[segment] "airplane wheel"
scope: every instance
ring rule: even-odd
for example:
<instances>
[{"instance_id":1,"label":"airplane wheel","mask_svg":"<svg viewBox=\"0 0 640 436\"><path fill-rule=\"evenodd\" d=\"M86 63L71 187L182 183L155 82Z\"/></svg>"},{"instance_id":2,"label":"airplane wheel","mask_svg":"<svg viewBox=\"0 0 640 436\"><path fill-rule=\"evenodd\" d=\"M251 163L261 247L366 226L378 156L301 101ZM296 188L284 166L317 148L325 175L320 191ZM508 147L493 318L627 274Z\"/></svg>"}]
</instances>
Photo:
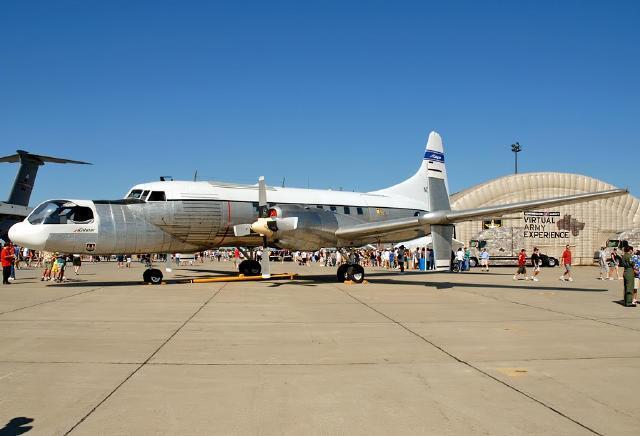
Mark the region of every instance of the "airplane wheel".
<instances>
[{"instance_id":1,"label":"airplane wheel","mask_svg":"<svg viewBox=\"0 0 640 436\"><path fill-rule=\"evenodd\" d=\"M364 279L365 274L364 272L364 268L360 265L356 264L350 266L347 271L347 275L348 279L356 283L362 283Z\"/></svg>"},{"instance_id":2,"label":"airplane wheel","mask_svg":"<svg viewBox=\"0 0 640 436\"><path fill-rule=\"evenodd\" d=\"M247 276L255 276L260 275L261 271L261 267L260 263L254 260L249 260L249 259L241 262L238 268L240 274Z\"/></svg>"},{"instance_id":3,"label":"airplane wheel","mask_svg":"<svg viewBox=\"0 0 640 436\"><path fill-rule=\"evenodd\" d=\"M144 283L159 284L162 282L163 275L161 271L157 269L151 269L151 268L144 271L143 276Z\"/></svg>"},{"instance_id":4,"label":"airplane wheel","mask_svg":"<svg viewBox=\"0 0 640 436\"><path fill-rule=\"evenodd\" d=\"M337 278L338 282L343 282L348 279L347 274L347 270L349 267L349 265L345 264L338 266L337 273Z\"/></svg>"}]
</instances>

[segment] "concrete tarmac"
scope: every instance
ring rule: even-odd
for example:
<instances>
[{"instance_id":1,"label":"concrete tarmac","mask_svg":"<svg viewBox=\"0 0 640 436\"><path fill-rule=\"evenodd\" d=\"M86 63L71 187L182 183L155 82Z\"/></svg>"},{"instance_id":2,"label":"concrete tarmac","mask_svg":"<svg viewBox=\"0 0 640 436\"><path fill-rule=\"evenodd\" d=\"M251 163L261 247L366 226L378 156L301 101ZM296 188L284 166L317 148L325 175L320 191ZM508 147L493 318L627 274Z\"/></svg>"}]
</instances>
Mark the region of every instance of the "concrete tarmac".
<instances>
[{"instance_id":1,"label":"concrete tarmac","mask_svg":"<svg viewBox=\"0 0 640 436\"><path fill-rule=\"evenodd\" d=\"M84 264L78 277L68 268L69 283L55 284L39 281L39 270L19 270L14 284L0 287L0 434L16 434L30 426L32 435L319 435L516 435L523 434L594 435L640 435L637 411L640 395L640 308L621 307L622 281L598 281L596 267L574 268L574 282L559 282L560 268L543 269L540 282L512 281L512 267L458 274L409 272L405 274L369 268L368 284L336 284L334 268L274 263L273 272L297 272L300 279L271 282L141 285L142 265L118 270L115 263ZM231 263L208 262L177 269L166 278L178 279L230 272Z\"/></svg>"}]
</instances>

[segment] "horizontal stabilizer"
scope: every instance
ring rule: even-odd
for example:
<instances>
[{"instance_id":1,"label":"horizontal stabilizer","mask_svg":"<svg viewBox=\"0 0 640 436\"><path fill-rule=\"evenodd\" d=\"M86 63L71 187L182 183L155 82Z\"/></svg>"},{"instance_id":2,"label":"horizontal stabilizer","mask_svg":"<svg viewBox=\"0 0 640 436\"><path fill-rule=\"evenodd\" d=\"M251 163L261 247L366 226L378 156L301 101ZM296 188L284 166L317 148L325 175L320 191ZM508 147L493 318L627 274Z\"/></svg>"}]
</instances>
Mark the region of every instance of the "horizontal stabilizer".
<instances>
[{"instance_id":1,"label":"horizontal stabilizer","mask_svg":"<svg viewBox=\"0 0 640 436\"><path fill-rule=\"evenodd\" d=\"M0 162L13 163L21 162L21 159L26 159L37 162L41 164L48 163L59 163L63 164L67 163L91 165L91 163L80 161L62 158L53 157L41 155L33 154L23 150L17 150L17 153L9 156L0 157Z\"/></svg>"},{"instance_id":2,"label":"horizontal stabilizer","mask_svg":"<svg viewBox=\"0 0 640 436\"><path fill-rule=\"evenodd\" d=\"M442 210L425 213L419 216L395 219L371 223L360 224L338 229L335 233L338 238L349 240L413 229L417 229L429 225L444 225L490 217L499 217L510 213L521 212L538 208L549 207L554 207L616 197L629 193L627 189L613 189L611 190L585 193L566 196L527 201L501 205L489 206L481 208L452 211L453 210Z\"/></svg>"},{"instance_id":3,"label":"horizontal stabilizer","mask_svg":"<svg viewBox=\"0 0 640 436\"><path fill-rule=\"evenodd\" d=\"M521 212L543 207L556 207L570 204L610 198L628 194L628 190L624 189L614 189L606 191L591 192L560 197L526 201L503 205L489 206L481 208L456 211L447 211L445 215L445 223L453 223L488 217L498 217L515 212Z\"/></svg>"}]
</instances>

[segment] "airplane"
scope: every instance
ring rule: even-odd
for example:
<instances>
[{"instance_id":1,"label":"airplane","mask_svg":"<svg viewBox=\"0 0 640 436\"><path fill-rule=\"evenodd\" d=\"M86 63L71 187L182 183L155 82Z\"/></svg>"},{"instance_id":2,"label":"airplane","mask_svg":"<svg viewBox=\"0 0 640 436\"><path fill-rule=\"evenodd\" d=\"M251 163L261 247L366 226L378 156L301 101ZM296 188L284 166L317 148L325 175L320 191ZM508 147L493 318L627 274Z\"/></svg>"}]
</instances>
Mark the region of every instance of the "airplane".
<instances>
[{"instance_id":1,"label":"airplane","mask_svg":"<svg viewBox=\"0 0 640 436\"><path fill-rule=\"evenodd\" d=\"M47 163L57 163L90 164L86 162L54 157L32 154L23 150L17 150L16 154L0 157L0 162L11 163L21 162L7 202L0 202L0 239L4 240L8 240L8 231L12 225L25 219L31 211L28 207L28 205L39 167Z\"/></svg>"},{"instance_id":2,"label":"airplane","mask_svg":"<svg viewBox=\"0 0 640 436\"><path fill-rule=\"evenodd\" d=\"M455 223L487 217L495 218L509 213L614 197L626 194L626 189L615 189L464 210L451 210L443 144L439 133L430 132L422 162L417 172L407 180L387 188L371 192L351 192L267 186L262 176L256 186L207 181L160 181L135 185L122 200L83 200L55 199L43 202L23 221L14 225L8 233L14 243L38 250L105 255L135 253L189 253L223 246L258 247L298 250L317 250L323 247L334 247L347 251L369 244L409 240L432 234L437 269L449 269L451 248ZM269 256L267 251L260 262L247 258L239 264L239 273L270 277ZM365 275L364 269L355 262L339 266L336 279L363 282ZM163 276L159 269L149 268L143 274L144 282L161 283Z\"/></svg>"}]
</instances>

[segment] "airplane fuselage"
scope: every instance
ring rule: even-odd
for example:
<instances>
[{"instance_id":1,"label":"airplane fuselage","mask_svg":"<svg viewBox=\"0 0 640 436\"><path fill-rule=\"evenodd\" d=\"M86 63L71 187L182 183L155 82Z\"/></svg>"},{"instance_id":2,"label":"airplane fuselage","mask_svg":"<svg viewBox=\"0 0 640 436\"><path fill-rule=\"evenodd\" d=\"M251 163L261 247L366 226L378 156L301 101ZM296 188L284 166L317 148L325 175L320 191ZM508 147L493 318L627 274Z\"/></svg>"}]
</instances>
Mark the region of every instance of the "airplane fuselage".
<instances>
[{"instance_id":1,"label":"airplane fuselage","mask_svg":"<svg viewBox=\"0 0 640 436\"><path fill-rule=\"evenodd\" d=\"M23 240L28 239L30 248L75 253L107 254L192 252L223 246L261 246L263 241L259 234L237 237L234 233L234 225L255 222L257 215L257 187L253 185L241 185L210 182L192 182L166 181L135 185L125 198L120 200L55 200L39 205L26 220L11 230ZM422 202L390 197L382 194L288 188L268 187L269 204L281 217L296 216L298 224L297 229L278 233L271 243L275 247L304 250L315 250L322 247L341 247L411 239L429 234L429 227L355 240L339 240L334 233L340 227L414 216L425 211Z\"/></svg>"}]
</instances>

